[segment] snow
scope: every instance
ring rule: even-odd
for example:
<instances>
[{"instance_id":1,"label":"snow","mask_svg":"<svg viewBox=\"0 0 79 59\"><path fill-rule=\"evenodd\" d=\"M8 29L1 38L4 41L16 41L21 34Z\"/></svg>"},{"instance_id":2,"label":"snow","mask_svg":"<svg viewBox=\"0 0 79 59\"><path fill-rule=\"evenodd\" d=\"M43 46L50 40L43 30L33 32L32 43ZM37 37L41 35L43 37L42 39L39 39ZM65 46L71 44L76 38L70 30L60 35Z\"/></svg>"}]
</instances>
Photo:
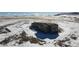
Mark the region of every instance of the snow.
<instances>
[{"instance_id":1,"label":"snow","mask_svg":"<svg viewBox=\"0 0 79 59\"><path fill-rule=\"evenodd\" d=\"M30 29L29 27L30 27L32 22L48 22L48 21L52 23L54 22L58 24L60 28L64 29L63 30L61 34L60 32L59 35L56 39L53 39L51 40L47 38L43 40L47 41L46 42L46 44L42 45L37 44L33 44L29 42L25 42L22 44L21 45L15 44L16 41L9 42L7 45L8 46L25 46L29 47L30 46L31 47L42 46L40 47L44 46L49 47L56 46L54 44L54 40L57 41L58 40L62 40L70 34L77 32L76 33L78 38L76 39L78 40L70 40L71 42L71 46L79 46L79 23L73 22L74 21L73 17L71 18L64 18L60 16L60 19L59 17L55 18L57 20L41 20L27 19L21 19L17 20L17 19L13 21L12 20L10 21L7 20L6 23L4 19L4 21L0 23L0 26L2 26L10 23L11 24L13 25L7 26L7 28L12 31L9 33L3 34L5 33L1 34L0 35L0 41L2 41L7 37L11 36L12 35L19 34L23 31L25 31L26 32L28 36L32 36L36 38L37 38L35 34L36 33L38 32L35 31ZM71 23L70 21L73 19L73 20ZM64 43L69 44L67 42ZM4 46L2 45L0 45L0 46Z\"/></svg>"}]
</instances>

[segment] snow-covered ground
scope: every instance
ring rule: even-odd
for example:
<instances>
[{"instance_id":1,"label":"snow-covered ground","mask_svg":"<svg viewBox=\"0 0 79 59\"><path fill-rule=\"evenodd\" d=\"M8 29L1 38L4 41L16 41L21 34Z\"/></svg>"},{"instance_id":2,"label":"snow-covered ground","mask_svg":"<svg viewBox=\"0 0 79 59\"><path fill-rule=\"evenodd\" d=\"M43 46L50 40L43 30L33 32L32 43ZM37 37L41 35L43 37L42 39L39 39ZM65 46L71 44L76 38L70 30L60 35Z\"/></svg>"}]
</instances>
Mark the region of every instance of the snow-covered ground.
<instances>
[{"instance_id":1,"label":"snow-covered ground","mask_svg":"<svg viewBox=\"0 0 79 59\"><path fill-rule=\"evenodd\" d=\"M60 34L59 32L59 36L57 38L53 39L46 38L44 39L40 39L46 42L45 44L41 45L29 42L30 41L24 42L21 44L17 44L17 40L13 40L4 45L2 44L0 44L0 46L23 46L32 47L36 47L41 46L41 47L45 46L46 47L59 46L63 47L68 46L72 46L72 47L76 46L74 47L79 46L79 23L77 22L75 22L75 18L71 16L70 17L66 16L65 17L63 16L53 16L51 17L38 17L41 19L27 19L29 18L25 19L8 19L10 20L6 19L8 20L4 19L2 19L4 20L0 22L0 26L4 26L7 25L6 28L7 28L12 32L4 33L0 34L0 41L1 43L4 39L5 41L5 38L7 38L11 36L18 35L23 31L25 31L26 32L28 37L33 36L31 37L38 38L35 34L38 33L36 31L32 30L29 28L33 22L43 22L56 23L60 26L59 27L63 29L63 30ZM75 38L75 40L73 36L77 37ZM12 39L11 37L10 41ZM0 20L2 20L1 18ZM67 40L68 39L70 40Z\"/></svg>"}]
</instances>

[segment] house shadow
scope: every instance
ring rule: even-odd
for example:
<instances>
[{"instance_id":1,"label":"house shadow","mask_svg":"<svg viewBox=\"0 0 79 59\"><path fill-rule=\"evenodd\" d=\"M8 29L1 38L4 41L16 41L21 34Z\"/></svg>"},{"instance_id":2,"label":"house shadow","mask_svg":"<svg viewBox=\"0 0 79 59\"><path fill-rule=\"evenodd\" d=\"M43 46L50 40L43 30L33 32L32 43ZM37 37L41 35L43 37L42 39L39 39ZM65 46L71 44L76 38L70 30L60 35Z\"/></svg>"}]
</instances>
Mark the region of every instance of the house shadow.
<instances>
[{"instance_id":1,"label":"house shadow","mask_svg":"<svg viewBox=\"0 0 79 59\"><path fill-rule=\"evenodd\" d=\"M55 39L59 36L58 32L52 33L46 33L38 31L37 32L36 34L35 34L37 38L42 39L47 39L45 38L51 39Z\"/></svg>"}]
</instances>

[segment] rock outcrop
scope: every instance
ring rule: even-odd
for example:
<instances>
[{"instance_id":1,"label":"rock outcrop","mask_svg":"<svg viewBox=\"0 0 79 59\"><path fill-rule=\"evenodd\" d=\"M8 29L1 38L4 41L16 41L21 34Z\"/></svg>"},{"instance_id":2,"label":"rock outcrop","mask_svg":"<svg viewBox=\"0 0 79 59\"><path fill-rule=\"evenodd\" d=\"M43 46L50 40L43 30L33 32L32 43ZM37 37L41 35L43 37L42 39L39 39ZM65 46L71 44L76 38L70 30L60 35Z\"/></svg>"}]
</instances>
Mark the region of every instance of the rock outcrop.
<instances>
[{"instance_id":1,"label":"rock outcrop","mask_svg":"<svg viewBox=\"0 0 79 59\"><path fill-rule=\"evenodd\" d=\"M31 24L30 29L37 30L35 31L40 31L46 33L54 33L59 31L58 26L58 24L52 23L43 23L39 22L35 22Z\"/></svg>"},{"instance_id":2,"label":"rock outcrop","mask_svg":"<svg viewBox=\"0 0 79 59\"><path fill-rule=\"evenodd\" d=\"M1 26L0 29L0 34L5 33L12 32L6 27Z\"/></svg>"}]
</instances>

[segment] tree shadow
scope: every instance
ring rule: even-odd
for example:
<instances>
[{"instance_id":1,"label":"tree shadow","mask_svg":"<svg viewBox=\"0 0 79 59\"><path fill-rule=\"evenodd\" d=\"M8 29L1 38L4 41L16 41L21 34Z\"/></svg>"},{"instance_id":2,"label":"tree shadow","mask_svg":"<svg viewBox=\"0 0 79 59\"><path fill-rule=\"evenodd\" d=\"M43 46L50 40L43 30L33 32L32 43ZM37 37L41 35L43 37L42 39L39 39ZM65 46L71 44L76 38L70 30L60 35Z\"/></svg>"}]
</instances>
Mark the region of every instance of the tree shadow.
<instances>
[{"instance_id":1,"label":"tree shadow","mask_svg":"<svg viewBox=\"0 0 79 59\"><path fill-rule=\"evenodd\" d=\"M52 33L46 33L39 31L38 30L36 34L35 34L37 38L44 39L48 38L49 39L55 39L59 36L58 32Z\"/></svg>"}]
</instances>

